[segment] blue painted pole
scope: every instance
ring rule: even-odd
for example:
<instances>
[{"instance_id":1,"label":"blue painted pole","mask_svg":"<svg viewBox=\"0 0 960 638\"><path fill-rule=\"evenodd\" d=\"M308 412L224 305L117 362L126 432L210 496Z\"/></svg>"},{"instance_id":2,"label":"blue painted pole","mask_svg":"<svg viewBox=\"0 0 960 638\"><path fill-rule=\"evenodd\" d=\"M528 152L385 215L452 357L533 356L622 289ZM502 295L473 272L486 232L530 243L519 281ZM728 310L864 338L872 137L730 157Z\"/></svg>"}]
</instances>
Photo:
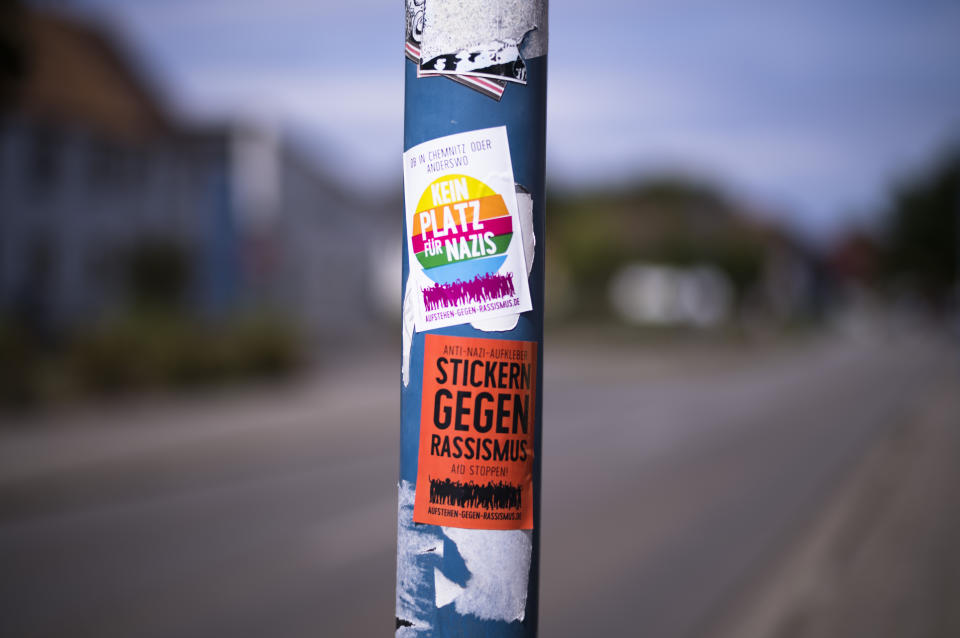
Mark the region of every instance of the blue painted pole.
<instances>
[{"instance_id":1,"label":"blue painted pole","mask_svg":"<svg viewBox=\"0 0 960 638\"><path fill-rule=\"evenodd\" d=\"M399 489L396 637L536 637L539 568L543 323L547 0L406 0L403 258L403 368L401 390L401 455Z\"/></svg>"}]
</instances>

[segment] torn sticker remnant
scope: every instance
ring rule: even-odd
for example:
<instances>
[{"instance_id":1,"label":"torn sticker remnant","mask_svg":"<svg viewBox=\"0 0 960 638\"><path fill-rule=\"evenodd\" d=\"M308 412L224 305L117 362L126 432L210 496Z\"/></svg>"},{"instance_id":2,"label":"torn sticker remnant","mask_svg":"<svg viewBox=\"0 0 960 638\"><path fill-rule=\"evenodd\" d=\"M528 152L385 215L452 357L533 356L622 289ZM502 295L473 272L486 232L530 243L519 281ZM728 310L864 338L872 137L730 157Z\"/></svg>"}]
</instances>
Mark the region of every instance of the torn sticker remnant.
<instances>
[{"instance_id":1,"label":"torn sticker remnant","mask_svg":"<svg viewBox=\"0 0 960 638\"><path fill-rule=\"evenodd\" d=\"M535 247L536 241L533 224L533 201L532 196L526 188L517 183L516 192L520 215L520 225L522 230L524 255L528 278L531 274L535 256ZM512 330L517 326L520 316L519 312L494 318L479 319L471 322L473 328L486 332L504 332Z\"/></svg>"},{"instance_id":2,"label":"torn sticker remnant","mask_svg":"<svg viewBox=\"0 0 960 638\"><path fill-rule=\"evenodd\" d=\"M443 537L438 528L413 524L414 484L402 480L398 487L398 551L396 597L396 616L398 620L396 638L410 638L431 629L432 605L432 573L442 555Z\"/></svg>"},{"instance_id":3,"label":"torn sticker remnant","mask_svg":"<svg viewBox=\"0 0 960 638\"><path fill-rule=\"evenodd\" d=\"M405 54L407 58L417 66L417 78L436 77L445 77L450 80L466 86L498 101L502 98L506 85L505 81L489 77L480 77L473 75L455 75L432 73L421 70L421 51L425 6L426 0L406 0L406 27Z\"/></svg>"},{"instance_id":4,"label":"torn sticker remnant","mask_svg":"<svg viewBox=\"0 0 960 638\"><path fill-rule=\"evenodd\" d=\"M536 1L510 0L493 3L488 0L424 0L422 29L420 33L421 69L435 73L460 75L467 74L526 84L526 66L520 53L526 36L536 30L546 19L545 3ZM541 54L539 45L533 53Z\"/></svg>"},{"instance_id":5,"label":"torn sticker remnant","mask_svg":"<svg viewBox=\"0 0 960 638\"><path fill-rule=\"evenodd\" d=\"M497 40L481 44L471 50L464 49L454 53L443 54L420 62L421 71L439 74L472 75L526 84L526 66L519 54L519 46L515 42Z\"/></svg>"},{"instance_id":6,"label":"torn sticker remnant","mask_svg":"<svg viewBox=\"0 0 960 638\"><path fill-rule=\"evenodd\" d=\"M444 77L457 83L462 84L498 101L502 98L506 85L505 81L487 77L482 77L471 75L445 75L423 71L420 67L420 52L419 45L408 41L406 47L406 56L417 65L417 78L438 77Z\"/></svg>"},{"instance_id":7,"label":"torn sticker remnant","mask_svg":"<svg viewBox=\"0 0 960 638\"><path fill-rule=\"evenodd\" d=\"M443 534L454 543L470 575L464 587L450 581L439 572L435 572L437 605L454 603L456 611L463 615L469 614L481 619L509 622L525 620L532 551L532 532L528 530L479 530L444 527Z\"/></svg>"}]
</instances>

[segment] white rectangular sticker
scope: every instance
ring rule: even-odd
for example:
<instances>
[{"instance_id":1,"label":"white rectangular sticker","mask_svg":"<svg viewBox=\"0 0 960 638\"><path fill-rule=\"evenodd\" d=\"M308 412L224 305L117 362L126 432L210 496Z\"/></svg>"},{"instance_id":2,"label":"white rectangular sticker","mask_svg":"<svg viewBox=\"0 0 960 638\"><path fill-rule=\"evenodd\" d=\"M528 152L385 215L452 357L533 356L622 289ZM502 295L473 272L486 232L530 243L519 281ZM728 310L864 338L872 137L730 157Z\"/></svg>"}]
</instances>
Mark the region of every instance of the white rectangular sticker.
<instances>
[{"instance_id":1,"label":"white rectangular sticker","mask_svg":"<svg viewBox=\"0 0 960 638\"><path fill-rule=\"evenodd\" d=\"M523 240L506 128L501 126L442 137L417 145L404 153L404 189L410 277L408 285L415 286L416 313L415 330L422 331L532 310L523 249Z\"/></svg>"}]
</instances>

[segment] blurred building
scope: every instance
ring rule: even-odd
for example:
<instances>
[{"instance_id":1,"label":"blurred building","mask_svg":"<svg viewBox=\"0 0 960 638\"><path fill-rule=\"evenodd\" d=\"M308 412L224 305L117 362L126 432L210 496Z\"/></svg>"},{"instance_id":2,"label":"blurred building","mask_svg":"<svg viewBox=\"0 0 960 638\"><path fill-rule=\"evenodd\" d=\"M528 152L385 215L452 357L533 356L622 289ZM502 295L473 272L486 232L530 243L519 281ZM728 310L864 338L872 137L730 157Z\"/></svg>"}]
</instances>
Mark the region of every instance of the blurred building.
<instances>
[{"instance_id":1,"label":"blurred building","mask_svg":"<svg viewBox=\"0 0 960 638\"><path fill-rule=\"evenodd\" d=\"M21 71L4 77L4 103L0 126L0 312L25 316L31 321L63 329L91 322L130 303L128 262L144 242L164 242L182 251L188 267L185 310L200 317L215 318L244 310L268 308L289 315L314 335L344 335L362 330L368 316L365 217L374 214L370 207L348 194L274 132L241 125L193 126L176 116L119 38L103 27L67 15L25 9L18 16L20 37L13 42L22 60Z\"/></svg>"},{"instance_id":2,"label":"blurred building","mask_svg":"<svg viewBox=\"0 0 960 638\"><path fill-rule=\"evenodd\" d=\"M663 325L680 324L704 328L718 325L729 320L733 310L733 299L732 286L727 276L715 266L706 265L684 268L638 263L632 263L625 266L614 276L609 288L610 304L620 318L630 323Z\"/></svg>"},{"instance_id":3,"label":"blurred building","mask_svg":"<svg viewBox=\"0 0 960 638\"><path fill-rule=\"evenodd\" d=\"M572 294L576 299L571 310L588 317L602 315L608 308L618 319L634 324L679 325L707 328L739 320L785 322L807 319L819 313L819 259L813 250L783 228L773 223L774 216L756 211L712 186L680 176L666 176L586 193L553 195L549 244L556 259L569 268Z\"/></svg>"}]
</instances>

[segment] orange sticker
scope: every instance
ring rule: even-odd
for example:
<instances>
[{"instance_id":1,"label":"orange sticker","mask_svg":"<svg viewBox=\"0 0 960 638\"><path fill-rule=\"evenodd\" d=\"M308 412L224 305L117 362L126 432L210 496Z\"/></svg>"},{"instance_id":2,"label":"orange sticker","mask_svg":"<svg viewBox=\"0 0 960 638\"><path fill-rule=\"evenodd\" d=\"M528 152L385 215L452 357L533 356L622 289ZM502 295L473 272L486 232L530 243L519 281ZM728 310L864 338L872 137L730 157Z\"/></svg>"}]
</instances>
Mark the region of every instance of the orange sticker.
<instances>
[{"instance_id":1,"label":"orange sticker","mask_svg":"<svg viewBox=\"0 0 960 638\"><path fill-rule=\"evenodd\" d=\"M417 482L413 518L415 522L464 528L506 530L533 528L533 495L534 411L536 399L537 342L457 337L428 334L425 338L424 366Z\"/></svg>"}]
</instances>

